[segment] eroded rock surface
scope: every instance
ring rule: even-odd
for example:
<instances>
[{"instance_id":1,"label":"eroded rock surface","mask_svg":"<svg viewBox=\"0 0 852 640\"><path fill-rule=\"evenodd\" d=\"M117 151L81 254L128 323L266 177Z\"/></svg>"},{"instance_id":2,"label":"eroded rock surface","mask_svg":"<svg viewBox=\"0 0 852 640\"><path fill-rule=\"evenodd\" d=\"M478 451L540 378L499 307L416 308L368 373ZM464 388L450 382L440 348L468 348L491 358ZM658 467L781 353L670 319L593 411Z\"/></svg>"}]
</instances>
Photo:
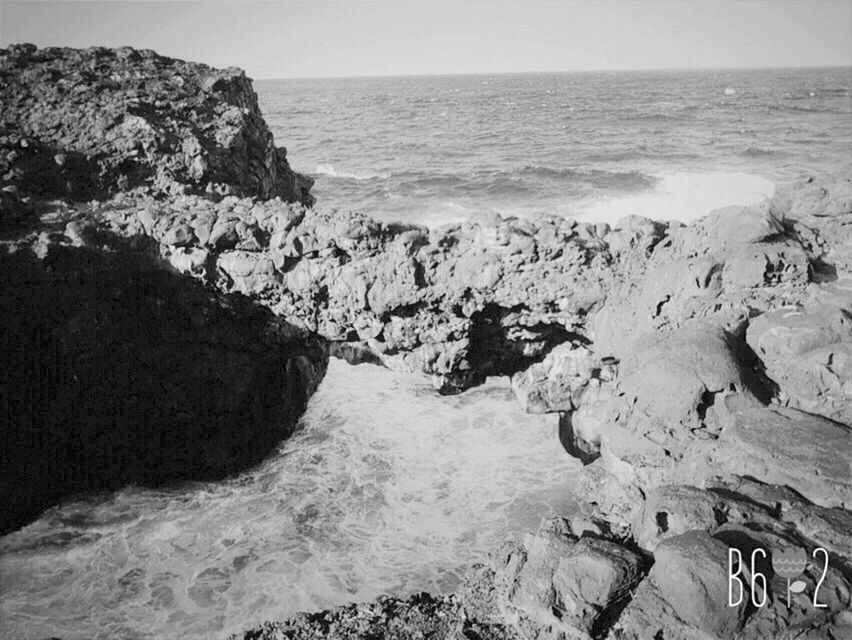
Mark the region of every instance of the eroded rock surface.
<instances>
[{"instance_id":1,"label":"eroded rock surface","mask_svg":"<svg viewBox=\"0 0 852 640\"><path fill-rule=\"evenodd\" d=\"M217 203L194 195L163 202L129 199L112 201L100 214L116 233L126 236L147 236L158 240L162 254L176 268L217 286L221 291L246 293L303 329L333 341L368 350L390 368L428 373L439 390L452 393L478 383L489 375L512 374L541 359L557 345L567 343L583 346L585 317L602 302L613 272L612 259L592 226L546 215L535 221L491 217L429 231L420 227L379 223L358 213L305 209L277 201L259 202L229 197ZM593 357L581 366L595 367Z\"/></svg>"},{"instance_id":2,"label":"eroded rock surface","mask_svg":"<svg viewBox=\"0 0 852 640\"><path fill-rule=\"evenodd\" d=\"M686 227L630 216L611 228L545 215L527 221L488 215L437 229L377 222L363 214L310 208L309 182L291 172L263 122L248 80L236 70L219 71L134 50L39 50L23 45L0 52L2 212L5 335L24 348L3 383L21 424L5 433L10 445L29 452L45 445L19 429L47 429L61 464L30 455L4 494L27 473L51 482L79 464L114 455L126 477L144 483L151 467L162 473L200 438L208 455L190 462L205 477L230 470L254 432L227 430L208 413L242 425L275 422L286 430L323 371L326 339L340 356L426 373L443 393L464 390L491 375L509 375L520 402L531 412L560 412L562 441L587 464L575 488L581 511L495 551L488 565L474 567L455 595L388 599L263 625L245 638L385 637L486 638L838 638L850 636L850 459L850 318L852 303L852 185L848 179L790 184L762 205L721 209ZM727 604L727 560L732 548L748 558L755 549L764 549L765 605ZM771 559L791 546L806 553L802 591L791 595ZM166 433L152 420L116 420L154 404L166 419ZM139 452L112 443L127 423L137 424ZM61 377L40 386L16 384L45 366ZM84 207L52 202L56 198L100 200ZM56 410L34 411L46 393ZM829 554L829 567L816 561L822 548ZM810 601L819 587L823 609Z\"/></svg>"},{"instance_id":3,"label":"eroded rock surface","mask_svg":"<svg viewBox=\"0 0 852 640\"><path fill-rule=\"evenodd\" d=\"M489 564L474 568L453 597L460 607L459 619L499 627L523 638L699 639L840 638L852 631L852 571L850 565L852 470L852 431L848 422L843 354L849 348L850 276L847 260L852 241L846 183L817 189L811 181L786 189L764 206L719 211L691 226L670 229L624 222L644 230L625 245L618 229L605 235L598 249L611 279L600 287L602 296L546 357L513 375L513 389L530 412L560 412L565 446L588 463L575 490L582 508L569 522L558 519L517 542L495 551ZM747 564L756 549L763 550L756 568L767 580L756 592L764 606L750 604L749 582L743 579L744 600L728 605L728 554L737 551ZM787 580L773 569L773 556L791 548L805 553L800 592L787 594ZM813 597L826 607L814 608Z\"/></svg>"},{"instance_id":4,"label":"eroded rock surface","mask_svg":"<svg viewBox=\"0 0 852 640\"><path fill-rule=\"evenodd\" d=\"M14 45L0 51L0 170L4 183L36 196L62 196L74 199L88 199L138 188L156 194L203 192L282 199L312 204L310 193L311 179L291 171L283 148L275 148L272 135L261 115L250 80L238 69L221 70L160 56L149 50L92 48L86 49L51 48L39 49L32 45Z\"/></svg>"}]
</instances>

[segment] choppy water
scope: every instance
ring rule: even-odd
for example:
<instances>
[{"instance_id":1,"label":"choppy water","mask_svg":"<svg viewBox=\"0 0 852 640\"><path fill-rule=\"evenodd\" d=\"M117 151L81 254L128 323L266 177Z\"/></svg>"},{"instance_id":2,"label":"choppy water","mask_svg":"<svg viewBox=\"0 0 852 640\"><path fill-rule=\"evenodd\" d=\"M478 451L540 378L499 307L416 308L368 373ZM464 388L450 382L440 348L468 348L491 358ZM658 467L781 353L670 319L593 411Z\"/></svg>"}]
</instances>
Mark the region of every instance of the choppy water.
<instances>
[{"instance_id":1,"label":"choppy water","mask_svg":"<svg viewBox=\"0 0 852 640\"><path fill-rule=\"evenodd\" d=\"M852 68L825 69L627 72L328 79L255 82L262 109L279 143L287 146L293 167L316 178L314 192L323 205L364 211L382 219L401 219L432 224L465 218L475 211L492 210L519 215L539 211L608 219L633 212L657 217L691 219L719 206L759 200L773 189L771 183L797 178L802 172L847 172L852 168Z\"/></svg>"},{"instance_id":2,"label":"choppy water","mask_svg":"<svg viewBox=\"0 0 852 640\"><path fill-rule=\"evenodd\" d=\"M573 510L569 489L577 464L558 445L555 416L525 416L516 405L504 379L454 397L438 397L424 380L364 365L355 368L335 360L302 421L302 429L259 468L226 482L155 491L134 488L71 502L47 513L29 527L0 539L0 638L215 638L294 613L389 593L402 594L419 590L448 591L458 582L460 567L480 559L502 538L536 526L542 516ZM809 172L849 173L852 162L852 68L807 70L598 73L274 81L255 83L264 113L295 168L317 178L314 192L323 205L364 211L380 218L438 224L489 209L515 215L543 211L612 221L628 213L687 220L721 205L757 201L772 191L773 183Z\"/></svg>"},{"instance_id":3,"label":"choppy water","mask_svg":"<svg viewBox=\"0 0 852 640\"><path fill-rule=\"evenodd\" d=\"M257 469L228 482L192 486L167 492L129 488L114 494L73 502L47 513L33 525L0 540L0 635L4 638L207 638L245 630L265 619L282 619L300 610L316 610L354 600L368 600L382 593L403 594L423 590L452 591L465 564L484 559L486 552L509 535L537 527L541 516L572 511L571 478L578 466L559 446L555 416L530 416L519 410L505 379L495 379L481 387L453 397L439 397L422 377L398 374L370 365L353 366L335 360L303 419L302 430Z\"/></svg>"}]
</instances>

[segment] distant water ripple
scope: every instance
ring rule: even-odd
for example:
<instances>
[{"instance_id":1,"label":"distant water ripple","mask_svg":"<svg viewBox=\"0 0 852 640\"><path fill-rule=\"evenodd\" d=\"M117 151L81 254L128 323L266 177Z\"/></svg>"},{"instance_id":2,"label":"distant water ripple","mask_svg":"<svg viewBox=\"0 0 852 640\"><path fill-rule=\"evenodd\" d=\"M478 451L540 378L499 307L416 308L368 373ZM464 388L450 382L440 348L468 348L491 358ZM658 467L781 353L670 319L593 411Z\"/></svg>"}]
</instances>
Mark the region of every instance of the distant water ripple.
<instances>
[{"instance_id":1,"label":"distant water ripple","mask_svg":"<svg viewBox=\"0 0 852 640\"><path fill-rule=\"evenodd\" d=\"M631 193L644 199L664 186L696 182L668 179L681 172L709 177L697 190L706 193L720 185L719 174L730 174L728 204L744 202L745 194L733 191L744 174L773 182L788 180L809 172L850 173L852 159L852 68L731 70L488 75L265 81L255 82L261 105L278 141L287 145L294 168L317 178L314 191L322 205L363 211L379 218L438 224L490 209L516 216L542 211L575 216L616 198L623 211L623 199ZM667 215L689 220L719 204L719 197L705 203L682 192L667 200L655 198Z\"/></svg>"}]
</instances>

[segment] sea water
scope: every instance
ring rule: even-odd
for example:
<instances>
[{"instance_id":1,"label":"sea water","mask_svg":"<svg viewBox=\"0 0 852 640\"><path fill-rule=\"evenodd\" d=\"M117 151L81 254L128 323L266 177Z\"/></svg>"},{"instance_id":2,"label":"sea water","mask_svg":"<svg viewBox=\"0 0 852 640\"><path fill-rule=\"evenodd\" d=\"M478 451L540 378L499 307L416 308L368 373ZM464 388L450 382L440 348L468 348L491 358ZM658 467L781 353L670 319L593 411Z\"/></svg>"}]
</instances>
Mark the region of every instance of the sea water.
<instances>
[{"instance_id":1,"label":"sea water","mask_svg":"<svg viewBox=\"0 0 852 640\"><path fill-rule=\"evenodd\" d=\"M278 142L287 146L292 167L317 179L313 192L324 206L362 211L383 220L401 219L430 226L461 220L476 212L491 211L520 216L541 211L611 222L628 213L688 221L724 205L756 203L772 193L774 184L814 172L850 175L852 165L852 67L812 69L771 69L564 73L321 79L255 82L261 106Z\"/></svg>"},{"instance_id":2,"label":"sea water","mask_svg":"<svg viewBox=\"0 0 852 640\"><path fill-rule=\"evenodd\" d=\"M491 379L484 385L453 397L439 396L423 377L332 360L327 376L311 400L298 432L257 468L225 482L187 485L166 491L135 488L70 501L45 513L37 522L0 540L0 634L4 638L210 638L245 630L266 620L388 594L403 595L424 590L445 593L455 588L468 564L486 559L486 553L507 538L537 527L542 517L573 511L572 479L580 465L560 448L556 415L527 415L516 404L506 379Z\"/></svg>"},{"instance_id":3,"label":"sea water","mask_svg":"<svg viewBox=\"0 0 852 640\"><path fill-rule=\"evenodd\" d=\"M246 629L263 621L386 593L400 595L422 590L445 593L455 588L466 565L481 560L502 540L537 526L541 518L574 510L571 486L579 465L559 447L555 416L530 416L519 410L504 378L451 398L437 395L421 377L334 361L295 433L260 465L224 482L187 485L158 490L129 487L117 492L69 499L27 527L0 539L0 638L209 638ZM772 192L774 182L814 172L849 175L852 156L852 69L549 74L270 81L256 83L261 106L279 144L287 145L293 167L316 178L314 190L320 205L362 211L376 217L433 225L463 219L480 210L520 216L539 211L612 222L629 213L687 221L721 205L756 202Z\"/></svg>"}]
</instances>

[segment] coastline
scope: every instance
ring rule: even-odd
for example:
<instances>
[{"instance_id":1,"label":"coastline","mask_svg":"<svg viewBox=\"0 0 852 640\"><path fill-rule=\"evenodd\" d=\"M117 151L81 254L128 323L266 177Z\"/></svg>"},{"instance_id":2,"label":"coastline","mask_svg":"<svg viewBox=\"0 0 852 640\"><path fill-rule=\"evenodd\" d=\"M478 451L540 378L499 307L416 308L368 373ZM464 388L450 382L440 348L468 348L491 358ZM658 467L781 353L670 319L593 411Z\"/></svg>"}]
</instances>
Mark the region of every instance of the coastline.
<instances>
[{"instance_id":1,"label":"coastline","mask_svg":"<svg viewBox=\"0 0 852 640\"><path fill-rule=\"evenodd\" d=\"M262 397L298 398L280 411L297 418L323 374L328 349L352 362L377 361L392 369L425 374L444 395L470 388L492 375L511 376L513 392L528 413L558 413L564 437L583 452L584 469L575 491L586 498L572 518L555 518L473 570L453 596L379 600L245 631L245 638L408 636L433 632L437 637L638 638L743 638L844 635L850 628L850 544L852 333L849 304L852 287L852 185L847 177L785 185L760 204L722 209L682 226L633 215L610 225L542 215L527 220L488 215L434 229L312 207L309 179L291 172L260 115L251 85L240 71L219 71L131 50L38 51L24 47L3 51L4 105L15 100L18 131L6 130L3 203L4 253L10 275L25 262L36 273L63 273L62 257L82 252L131 265L144 259L146 272L177 279L155 294L171 306L189 290L210 294L213 308L237 309L222 332L244 336L260 352L311 343L313 349L232 378L225 393L246 391L240 426L254 421L251 380L267 379L269 369L284 373ZM66 58L124 70L144 68L156 76L179 64L182 85L154 85L153 96L108 105L117 111L92 150L79 146L91 134L63 106L37 95L38 80L23 70L64 64ZM827 549L823 610L813 608L801 593L786 607L778 574L767 588L773 595L767 607L725 606L728 549L758 549ZM173 94L211 109L209 123L200 127L181 106L139 123L145 102ZM66 270L90 292L104 286L105 266L81 271L72 257ZM206 327L195 315L201 302L165 321ZM23 298L29 278L9 278L10 305ZM821 568L811 562L805 572L808 598L820 582ZM94 342L108 327L128 331L107 316L88 338ZM162 144L161 131L180 132L181 144ZM117 270L117 287L127 288L135 276ZM41 121L25 116L34 103L40 106ZM126 303L119 297L101 302L109 310ZM66 340L81 334L68 322ZM52 130L35 125L58 120Z\"/></svg>"}]
</instances>

